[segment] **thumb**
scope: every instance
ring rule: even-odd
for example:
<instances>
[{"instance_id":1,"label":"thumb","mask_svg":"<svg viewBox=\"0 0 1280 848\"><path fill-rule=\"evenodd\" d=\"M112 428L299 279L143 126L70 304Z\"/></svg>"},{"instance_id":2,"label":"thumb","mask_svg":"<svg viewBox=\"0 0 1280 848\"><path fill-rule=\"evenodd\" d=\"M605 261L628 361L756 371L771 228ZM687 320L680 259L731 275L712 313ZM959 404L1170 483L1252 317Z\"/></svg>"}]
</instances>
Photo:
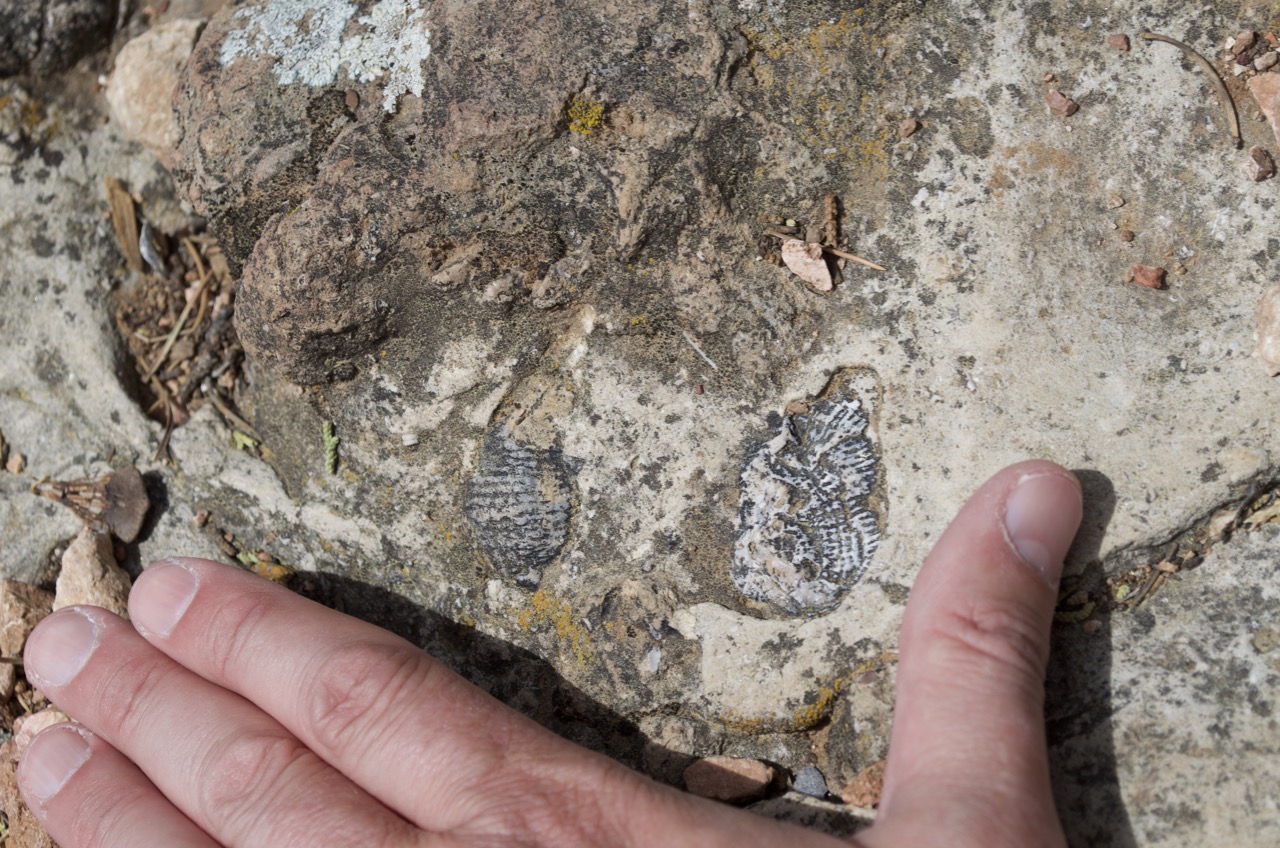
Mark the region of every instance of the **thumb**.
<instances>
[{"instance_id":1,"label":"thumb","mask_svg":"<svg viewBox=\"0 0 1280 848\"><path fill-rule=\"evenodd\" d=\"M1071 473L1053 463L1032 460L1002 470L979 489L951 523L920 570L908 602L901 633L895 718L878 825L863 838L870 844L941 844L999 846L1056 845L1064 842L1050 792L1043 712L1043 685L1049 649L1049 634L1063 559L1079 524L1082 510L1080 485Z\"/></svg>"}]
</instances>

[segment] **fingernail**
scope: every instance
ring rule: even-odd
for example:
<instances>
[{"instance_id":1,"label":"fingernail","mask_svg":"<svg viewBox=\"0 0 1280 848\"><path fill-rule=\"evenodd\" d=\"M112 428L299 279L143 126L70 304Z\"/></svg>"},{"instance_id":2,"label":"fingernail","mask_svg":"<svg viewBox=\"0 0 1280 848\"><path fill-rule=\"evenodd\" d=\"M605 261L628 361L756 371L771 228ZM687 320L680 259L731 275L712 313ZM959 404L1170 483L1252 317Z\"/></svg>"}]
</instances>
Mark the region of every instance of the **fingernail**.
<instances>
[{"instance_id":1,"label":"fingernail","mask_svg":"<svg viewBox=\"0 0 1280 848\"><path fill-rule=\"evenodd\" d=\"M57 794L70 779L91 756L90 742L76 728L66 725L53 728L36 736L30 743L22 756L19 775L23 787L42 804Z\"/></svg>"},{"instance_id":2,"label":"fingernail","mask_svg":"<svg viewBox=\"0 0 1280 848\"><path fill-rule=\"evenodd\" d=\"M130 604L131 619L141 630L167 637L187 610L198 588L198 576L182 564L162 560L146 570L131 593Z\"/></svg>"},{"instance_id":3,"label":"fingernail","mask_svg":"<svg viewBox=\"0 0 1280 848\"><path fill-rule=\"evenodd\" d=\"M1064 558L1078 529L1081 516L1081 497L1079 484L1074 477L1054 471L1025 476L1020 480L1006 502L1004 521L1007 538L1020 558L1042 575L1049 585L1056 588L1060 578Z\"/></svg>"},{"instance_id":4,"label":"fingernail","mask_svg":"<svg viewBox=\"0 0 1280 848\"><path fill-rule=\"evenodd\" d=\"M87 612L72 606L47 618L31 633L24 651L24 664L26 672L36 679L37 684L58 687L69 683L84 666L99 643L99 625Z\"/></svg>"}]
</instances>

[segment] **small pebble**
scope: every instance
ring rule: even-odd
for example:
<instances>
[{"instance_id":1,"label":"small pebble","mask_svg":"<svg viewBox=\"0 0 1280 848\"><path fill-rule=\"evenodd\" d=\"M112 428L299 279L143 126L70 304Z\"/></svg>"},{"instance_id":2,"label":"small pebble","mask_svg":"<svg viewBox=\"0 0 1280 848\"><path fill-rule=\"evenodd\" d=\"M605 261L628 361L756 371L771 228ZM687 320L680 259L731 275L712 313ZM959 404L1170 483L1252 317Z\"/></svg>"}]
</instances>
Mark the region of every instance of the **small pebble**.
<instances>
[{"instance_id":1,"label":"small pebble","mask_svg":"<svg viewBox=\"0 0 1280 848\"><path fill-rule=\"evenodd\" d=\"M1233 76L1238 77L1244 74L1250 70L1250 66L1247 64L1235 64L1232 69Z\"/></svg>"},{"instance_id":2,"label":"small pebble","mask_svg":"<svg viewBox=\"0 0 1280 848\"><path fill-rule=\"evenodd\" d=\"M1118 233L1120 239L1125 242L1132 242L1135 238L1135 234L1130 230L1124 229Z\"/></svg>"},{"instance_id":3,"label":"small pebble","mask_svg":"<svg viewBox=\"0 0 1280 848\"><path fill-rule=\"evenodd\" d=\"M1095 619L1089 619L1082 623L1082 631L1087 635L1091 636L1095 635L1101 631L1103 627L1102 621Z\"/></svg>"},{"instance_id":4,"label":"small pebble","mask_svg":"<svg viewBox=\"0 0 1280 848\"><path fill-rule=\"evenodd\" d=\"M704 385L700 383L695 385L694 389L695 395L702 395L704 392Z\"/></svg>"},{"instance_id":5,"label":"small pebble","mask_svg":"<svg viewBox=\"0 0 1280 848\"><path fill-rule=\"evenodd\" d=\"M1275 33L1269 31L1264 33L1263 37L1268 43L1274 47L1280 45L1280 39L1278 39Z\"/></svg>"},{"instance_id":6,"label":"small pebble","mask_svg":"<svg viewBox=\"0 0 1280 848\"><path fill-rule=\"evenodd\" d=\"M1253 181L1258 182L1265 180L1275 175L1276 171L1273 158L1268 151L1258 146L1254 146L1249 151L1248 157L1242 167L1246 173Z\"/></svg>"},{"instance_id":7,"label":"small pebble","mask_svg":"<svg viewBox=\"0 0 1280 848\"><path fill-rule=\"evenodd\" d=\"M193 527L197 529L201 529L205 527L210 517L210 510L200 510L194 515L192 522Z\"/></svg>"},{"instance_id":8,"label":"small pebble","mask_svg":"<svg viewBox=\"0 0 1280 848\"><path fill-rule=\"evenodd\" d=\"M10 455L5 465L5 469L8 473L16 475L21 473L25 470L26 462L25 455L13 451Z\"/></svg>"},{"instance_id":9,"label":"small pebble","mask_svg":"<svg viewBox=\"0 0 1280 848\"><path fill-rule=\"evenodd\" d=\"M1072 115L1077 111L1079 107L1077 103L1064 95L1058 89L1051 89L1045 96L1045 102L1054 114L1064 117L1068 117Z\"/></svg>"},{"instance_id":10,"label":"small pebble","mask_svg":"<svg viewBox=\"0 0 1280 848\"><path fill-rule=\"evenodd\" d=\"M1274 67L1280 60L1280 56L1274 50L1261 55L1254 61L1253 66L1255 70L1262 72Z\"/></svg>"},{"instance_id":11,"label":"small pebble","mask_svg":"<svg viewBox=\"0 0 1280 848\"><path fill-rule=\"evenodd\" d=\"M353 89L346 91L345 102L347 109L353 112L357 109L360 103L360 98L358 92Z\"/></svg>"},{"instance_id":12,"label":"small pebble","mask_svg":"<svg viewBox=\"0 0 1280 848\"><path fill-rule=\"evenodd\" d=\"M1276 285L1264 293L1258 305L1256 315L1256 336L1257 342L1255 353L1270 376L1274 377L1280 374L1280 285Z\"/></svg>"},{"instance_id":13,"label":"small pebble","mask_svg":"<svg viewBox=\"0 0 1280 848\"><path fill-rule=\"evenodd\" d=\"M1238 56L1247 51L1256 43L1256 37L1253 31L1246 30L1237 34L1231 47L1231 51Z\"/></svg>"},{"instance_id":14,"label":"small pebble","mask_svg":"<svg viewBox=\"0 0 1280 848\"><path fill-rule=\"evenodd\" d=\"M898 130L900 139L905 139L909 137L919 130L921 126L920 122L914 118L909 118L902 121L899 125Z\"/></svg>"},{"instance_id":15,"label":"small pebble","mask_svg":"<svg viewBox=\"0 0 1280 848\"><path fill-rule=\"evenodd\" d=\"M863 808L874 808L878 806L882 792L885 767L885 761L880 761L869 766L858 773L848 787L840 794L842 799L846 804Z\"/></svg>"},{"instance_id":16,"label":"small pebble","mask_svg":"<svg viewBox=\"0 0 1280 848\"><path fill-rule=\"evenodd\" d=\"M1047 72L1042 76L1042 81L1046 83L1052 83L1056 82L1056 75L1051 72Z\"/></svg>"},{"instance_id":17,"label":"small pebble","mask_svg":"<svg viewBox=\"0 0 1280 848\"><path fill-rule=\"evenodd\" d=\"M1163 267L1149 266L1136 264L1131 268L1134 281L1144 286L1155 289L1160 289L1164 287L1166 271Z\"/></svg>"},{"instance_id":18,"label":"small pebble","mask_svg":"<svg viewBox=\"0 0 1280 848\"><path fill-rule=\"evenodd\" d=\"M1109 46L1118 51L1127 53L1130 49L1130 44L1129 37L1124 34L1114 34L1107 37L1106 42Z\"/></svg>"},{"instance_id":19,"label":"small pebble","mask_svg":"<svg viewBox=\"0 0 1280 848\"><path fill-rule=\"evenodd\" d=\"M807 766L796 773L793 780L793 789L800 793L819 798L825 798L828 792L826 780L821 771L814 766Z\"/></svg>"},{"instance_id":20,"label":"small pebble","mask_svg":"<svg viewBox=\"0 0 1280 848\"><path fill-rule=\"evenodd\" d=\"M419 438L417 434L413 433L403 433L401 436L402 445L406 447L411 447L416 446L419 442Z\"/></svg>"},{"instance_id":21,"label":"small pebble","mask_svg":"<svg viewBox=\"0 0 1280 848\"><path fill-rule=\"evenodd\" d=\"M1117 195L1109 198L1107 208L1110 209L1114 209L1122 207L1125 205L1125 200Z\"/></svg>"}]
</instances>

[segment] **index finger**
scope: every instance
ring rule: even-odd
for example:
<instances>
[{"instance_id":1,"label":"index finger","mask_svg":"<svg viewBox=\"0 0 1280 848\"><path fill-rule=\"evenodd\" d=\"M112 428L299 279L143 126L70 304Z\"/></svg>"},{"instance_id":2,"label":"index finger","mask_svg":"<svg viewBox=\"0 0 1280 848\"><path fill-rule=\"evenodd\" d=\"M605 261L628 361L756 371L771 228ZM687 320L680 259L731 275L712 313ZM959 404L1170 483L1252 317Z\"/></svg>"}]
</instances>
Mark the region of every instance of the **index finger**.
<instances>
[{"instance_id":1,"label":"index finger","mask_svg":"<svg viewBox=\"0 0 1280 848\"><path fill-rule=\"evenodd\" d=\"M581 750L506 707L409 642L375 626L324 607L244 571L207 560L175 559L158 562L141 575L129 598L131 620L148 641L203 678L242 695L287 728L311 750L379 800L421 828L442 833L473 826L484 817L474 798L491 798L502 781L521 782L531 770L543 775L578 775L595 786L612 786L621 767Z\"/></svg>"}]
</instances>

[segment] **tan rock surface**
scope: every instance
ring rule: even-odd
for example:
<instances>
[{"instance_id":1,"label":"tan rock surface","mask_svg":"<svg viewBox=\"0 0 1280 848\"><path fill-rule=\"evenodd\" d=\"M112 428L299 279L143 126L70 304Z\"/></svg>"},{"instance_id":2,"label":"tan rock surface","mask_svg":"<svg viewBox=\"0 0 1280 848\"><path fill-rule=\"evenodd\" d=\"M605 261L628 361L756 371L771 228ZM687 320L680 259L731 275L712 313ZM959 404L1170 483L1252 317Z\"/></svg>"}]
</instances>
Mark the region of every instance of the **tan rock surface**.
<instances>
[{"instance_id":1,"label":"tan rock surface","mask_svg":"<svg viewBox=\"0 0 1280 848\"><path fill-rule=\"evenodd\" d=\"M53 605L54 610L77 604L100 606L127 619L127 600L132 580L115 562L110 536L85 528L68 548L62 559L62 569L57 581L57 590Z\"/></svg>"},{"instance_id":2,"label":"tan rock surface","mask_svg":"<svg viewBox=\"0 0 1280 848\"><path fill-rule=\"evenodd\" d=\"M1280 74L1267 72L1258 74L1248 80L1249 89L1257 101L1260 108L1269 121L1278 143L1280 143Z\"/></svg>"},{"instance_id":3,"label":"tan rock surface","mask_svg":"<svg viewBox=\"0 0 1280 848\"><path fill-rule=\"evenodd\" d=\"M107 83L106 94L112 117L131 138L146 147L167 165L172 165L181 135L172 107L172 96L182 65L190 55L202 21L194 19L180 19L158 24L126 44L117 56L114 70Z\"/></svg>"}]
</instances>

